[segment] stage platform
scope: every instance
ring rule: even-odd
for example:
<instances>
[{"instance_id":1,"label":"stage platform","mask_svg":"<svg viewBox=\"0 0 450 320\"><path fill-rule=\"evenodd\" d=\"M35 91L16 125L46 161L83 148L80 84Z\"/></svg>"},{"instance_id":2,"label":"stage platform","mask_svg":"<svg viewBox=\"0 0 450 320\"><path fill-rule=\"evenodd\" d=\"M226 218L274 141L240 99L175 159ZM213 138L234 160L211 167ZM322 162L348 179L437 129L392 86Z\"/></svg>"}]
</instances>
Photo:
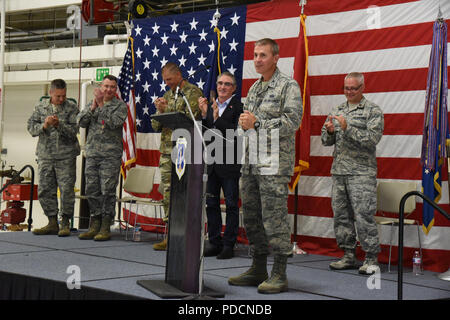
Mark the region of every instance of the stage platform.
<instances>
[{"instance_id":1,"label":"stage platform","mask_svg":"<svg viewBox=\"0 0 450 320\"><path fill-rule=\"evenodd\" d=\"M160 240L156 234L143 232L142 242L125 241L124 233L114 232L111 241L101 242L77 239L78 232L73 232L71 237L61 238L54 236L37 236L29 232L0 232L0 299L24 300L73 299L83 300L104 299L141 299L166 300L137 284L137 280L164 280L165 273L166 251L153 251L152 244ZM203 277L205 286L222 296L216 299L224 301L239 301L290 300L397 300L397 280L396 265L388 274L386 265L381 265L381 278L378 285L374 280L369 290L367 276L360 275L357 270L331 271L328 267L329 263L338 259L333 257L314 255L295 255L289 259L287 269L289 285L289 291L281 294L269 295L258 294L256 288L231 286L226 282L229 276L240 274L252 264L247 245L238 245L235 252L236 256L228 260L219 260L214 257L205 257ZM450 299L450 282L439 279L437 273L426 271L417 277L411 273L411 269L405 269L404 275L403 300L423 300ZM68 289L68 284L76 287L76 279L80 280L80 288ZM274 260L269 257L269 271ZM191 298L188 296L175 298L178 300Z\"/></svg>"}]
</instances>

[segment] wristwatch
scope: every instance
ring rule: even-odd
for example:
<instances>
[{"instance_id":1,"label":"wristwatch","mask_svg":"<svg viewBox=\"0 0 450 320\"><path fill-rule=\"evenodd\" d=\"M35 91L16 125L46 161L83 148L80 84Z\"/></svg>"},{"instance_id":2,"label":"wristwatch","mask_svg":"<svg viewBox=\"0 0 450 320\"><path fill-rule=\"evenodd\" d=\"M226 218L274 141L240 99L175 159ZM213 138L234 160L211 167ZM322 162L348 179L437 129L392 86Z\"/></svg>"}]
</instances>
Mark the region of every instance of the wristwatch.
<instances>
[{"instance_id":1,"label":"wristwatch","mask_svg":"<svg viewBox=\"0 0 450 320\"><path fill-rule=\"evenodd\" d=\"M254 126L254 127L256 131L260 126L260 122L259 121L255 121Z\"/></svg>"}]
</instances>

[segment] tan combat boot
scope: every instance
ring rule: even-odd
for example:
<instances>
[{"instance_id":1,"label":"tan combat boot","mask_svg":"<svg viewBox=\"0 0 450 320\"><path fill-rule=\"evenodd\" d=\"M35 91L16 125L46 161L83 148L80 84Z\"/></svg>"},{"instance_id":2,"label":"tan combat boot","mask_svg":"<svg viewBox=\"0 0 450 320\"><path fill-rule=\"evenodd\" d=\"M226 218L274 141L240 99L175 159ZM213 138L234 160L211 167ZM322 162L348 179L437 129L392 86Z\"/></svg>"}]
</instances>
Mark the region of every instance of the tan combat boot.
<instances>
[{"instance_id":1,"label":"tan combat boot","mask_svg":"<svg viewBox=\"0 0 450 320\"><path fill-rule=\"evenodd\" d=\"M370 254L366 253L366 257L364 262L363 264L359 269L359 273L362 274L367 275L371 275L375 273L377 271L379 271L379 267L378 263L377 254Z\"/></svg>"},{"instance_id":2,"label":"tan combat boot","mask_svg":"<svg viewBox=\"0 0 450 320\"><path fill-rule=\"evenodd\" d=\"M58 236L61 237L65 237L70 236L70 219L68 216L64 215L63 214L61 221L61 227L58 233Z\"/></svg>"},{"instance_id":3,"label":"tan combat boot","mask_svg":"<svg viewBox=\"0 0 450 320\"><path fill-rule=\"evenodd\" d=\"M32 232L36 235L54 235L58 234L59 228L56 214L55 216L49 216L48 219L49 221L47 225L42 228L38 229L34 229Z\"/></svg>"},{"instance_id":4,"label":"tan combat boot","mask_svg":"<svg viewBox=\"0 0 450 320\"><path fill-rule=\"evenodd\" d=\"M88 231L80 234L78 237L82 240L90 240L94 238L96 236L100 229L101 223L101 216L92 216L91 219L90 225Z\"/></svg>"},{"instance_id":5,"label":"tan combat boot","mask_svg":"<svg viewBox=\"0 0 450 320\"><path fill-rule=\"evenodd\" d=\"M165 251L167 248L167 236L166 236L163 241L159 242L160 243L156 243L153 245L153 249L159 251Z\"/></svg>"},{"instance_id":6,"label":"tan combat boot","mask_svg":"<svg viewBox=\"0 0 450 320\"><path fill-rule=\"evenodd\" d=\"M110 240L111 236L110 233L110 229L112 218L111 216L107 215L108 216L103 216L100 230L98 234L94 236L94 241L105 241Z\"/></svg>"},{"instance_id":7,"label":"tan combat boot","mask_svg":"<svg viewBox=\"0 0 450 320\"><path fill-rule=\"evenodd\" d=\"M337 270L356 269L358 268L356 257L355 250L347 250L341 260L340 260L336 262L332 262L329 266L331 269Z\"/></svg>"},{"instance_id":8,"label":"tan combat boot","mask_svg":"<svg viewBox=\"0 0 450 320\"><path fill-rule=\"evenodd\" d=\"M270 278L261 283L258 287L258 293L269 294L279 293L281 292L288 291L288 283L286 273L287 260L287 256L283 255L276 255L274 259L274 263L271 274Z\"/></svg>"},{"instance_id":9,"label":"tan combat boot","mask_svg":"<svg viewBox=\"0 0 450 320\"><path fill-rule=\"evenodd\" d=\"M230 277L227 282L231 285L242 286L257 286L268 278L267 267L267 256L255 256L253 259L252 266L245 272L240 275L234 277Z\"/></svg>"}]
</instances>

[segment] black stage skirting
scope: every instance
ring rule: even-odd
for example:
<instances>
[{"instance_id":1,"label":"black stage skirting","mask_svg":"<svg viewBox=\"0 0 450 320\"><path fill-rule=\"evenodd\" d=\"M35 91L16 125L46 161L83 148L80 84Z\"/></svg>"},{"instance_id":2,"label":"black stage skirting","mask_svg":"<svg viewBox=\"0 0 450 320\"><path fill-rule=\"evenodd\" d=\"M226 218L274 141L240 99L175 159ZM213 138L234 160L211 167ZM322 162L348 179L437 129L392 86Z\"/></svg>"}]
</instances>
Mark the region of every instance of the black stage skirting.
<instances>
[{"instance_id":1,"label":"black stage skirting","mask_svg":"<svg viewBox=\"0 0 450 320\"><path fill-rule=\"evenodd\" d=\"M68 289L67 284L63 282L6 272L0 272L0 300L127 300L144 299L138 297L111 291L85 287L75 290Z\"/></svg>"}]
</instances>

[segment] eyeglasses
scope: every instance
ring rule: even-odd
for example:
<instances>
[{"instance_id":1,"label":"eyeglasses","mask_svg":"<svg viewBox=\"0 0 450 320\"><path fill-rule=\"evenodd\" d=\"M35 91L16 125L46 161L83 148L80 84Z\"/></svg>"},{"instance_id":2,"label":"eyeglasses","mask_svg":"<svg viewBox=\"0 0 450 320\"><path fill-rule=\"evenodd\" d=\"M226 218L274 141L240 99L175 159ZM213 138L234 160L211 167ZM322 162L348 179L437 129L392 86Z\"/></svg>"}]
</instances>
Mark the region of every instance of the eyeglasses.
<instances>
[{"instance_id":1,"label":"eyeglasses","mask_svg":"<svg viewBox=\"0 0 450 320\"><path fill-rule=\"evenodd\" d=\"M357 91L361 88L362 84L357 87L344 87L344 91Z\"/></svg>"},{"instance_id":2,"label":"eyeglasses","mask_svg":"<svg viewBox=\"0 0 450 320\"><path fill-rule=\"evenodd\" d=\"M225 82L219 81L217 82L217 86L221 86L223 85L227 87L229 87L233 86L233 83L229 82Z\"/></svg>"}]
</instances>

